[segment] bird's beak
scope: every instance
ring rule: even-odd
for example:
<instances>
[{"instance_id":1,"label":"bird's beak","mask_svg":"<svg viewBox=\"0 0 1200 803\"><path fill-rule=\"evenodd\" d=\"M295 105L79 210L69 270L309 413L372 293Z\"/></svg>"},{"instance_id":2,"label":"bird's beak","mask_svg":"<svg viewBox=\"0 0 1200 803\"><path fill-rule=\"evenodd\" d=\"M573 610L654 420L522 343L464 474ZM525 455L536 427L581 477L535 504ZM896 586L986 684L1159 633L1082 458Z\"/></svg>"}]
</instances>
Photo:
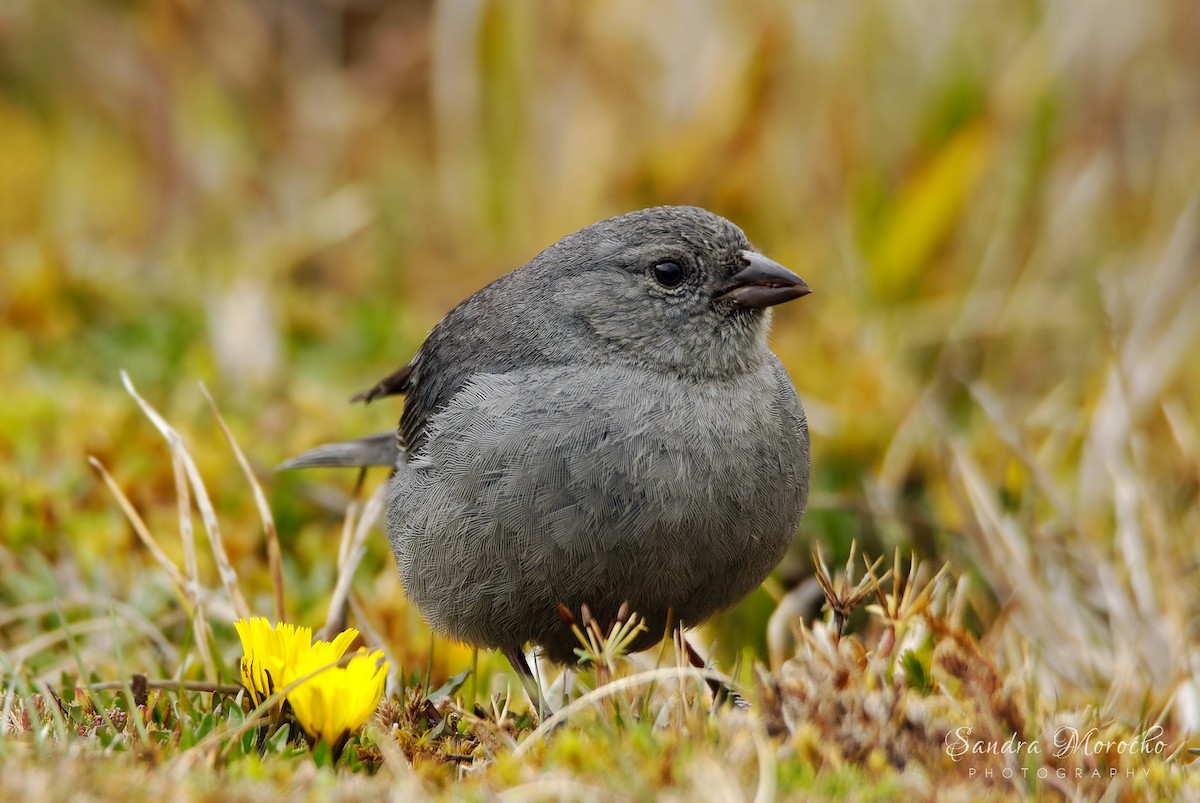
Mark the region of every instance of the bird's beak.
<instances>
[{"instance_id":1,"label":"bird's beak","mask_svg":"<svg viewBox=\"0 0 1200 803\"><path fill-rule=\"evenodd\" d=\"M715 296L715 300L727 300L741 307L750 308L763 308L786 302L813 292L802 278L786 268L756 252L743 250L741 254L748 266L732 276L728 284Z\"/></svg>"}]
</instances>

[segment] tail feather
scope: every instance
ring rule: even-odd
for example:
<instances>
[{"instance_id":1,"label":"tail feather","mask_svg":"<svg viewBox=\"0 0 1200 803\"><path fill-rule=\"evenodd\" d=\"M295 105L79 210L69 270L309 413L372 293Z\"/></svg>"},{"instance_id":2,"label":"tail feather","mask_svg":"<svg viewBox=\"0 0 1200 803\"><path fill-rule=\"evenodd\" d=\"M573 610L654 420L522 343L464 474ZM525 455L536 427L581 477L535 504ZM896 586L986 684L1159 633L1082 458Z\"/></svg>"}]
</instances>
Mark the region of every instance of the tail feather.
<instances>
[{"instance_id":1,"label":"tail feather","mask_svg":"<svg viewBox=\"0 0 1200 803\"><path fill-rule=\"evenodd\" d=\"M283 462L275 468L280 471L320 467L358 467L362 468L377 466L396 467L402 456L395 432L385 432L349 441L326 444L313 448Z\"/></svg>"}]
</instances>

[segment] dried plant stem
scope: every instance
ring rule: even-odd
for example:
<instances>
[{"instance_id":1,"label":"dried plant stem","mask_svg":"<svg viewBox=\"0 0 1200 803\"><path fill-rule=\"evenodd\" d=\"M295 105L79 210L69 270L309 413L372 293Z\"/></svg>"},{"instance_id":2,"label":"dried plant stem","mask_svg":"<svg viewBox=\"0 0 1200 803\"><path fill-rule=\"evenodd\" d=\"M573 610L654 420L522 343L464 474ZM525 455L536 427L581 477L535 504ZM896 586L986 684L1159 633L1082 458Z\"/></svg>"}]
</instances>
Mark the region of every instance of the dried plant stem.
<instances>
[{"instance_id":1,"label":"dried plant stem","mask_svg":"<svg viewBox=\"0 0 1200 803\"><path fill-rule=\"evenodd\" d=\"M125 388L168 442L173 454L177 454L182 461L189 481L195 496L196 505L200 512L216 564L223 583L238 615L247 618L252 614L239 586L237 575L225 548L216 514L198 469L187 450L179 433L147 402L138 394L126 372L122 371L121 376Z\"/></svg>"},{"instance_id":2,"label":"dried plant stem","mask_svg":"<svg viewBox=\"0 0 1200 803\"><path fill-rule=\"evenodd\" d=\"M386 482L378 487L361 507L361 512L356 502L349 507L344 524L342 538L339 549L337 582L331 599L324 628L324 638L331 638L342 629L346 620L347 601L354 574L366 551L365 542L367 536L382 512L386 490Z\"/></svg>"},{"instance_id":3,"label":"dried plant stem","mask_svg":"<svg viewBox=\"0 0 1200 803\"><path fill-rule=\"evenodd\" d=\"M198 563L191 515L190 492L182 459L178 452L172 451L172 465L176 488L180 536L183 549L184 569L186 577L190 616L195 640L208 678L216 678L215 662L212 657L209 638L210 630L204 610L204 604L198 572Z\"/></svg>"},{"instance_id":4,"label":"dried plant stem","mask_svg":"<svg viewBox=\"0 0 1200 803\"><path fill-rule=\"evenodd\" d=\"M146 679L145 684L148 689L171 691L183 690L191 692L198 692L234 696L244 690L240 684L224 684L200 681L184 681L168 679ZM106 681L97 683L82 685L76 688L88 691L119 691L125 689L129 684L125 681Z\"/></svg>"},{"instance_id":5,"label":"dried plant stem","mask_svg":"<svg viewBox=\"0 0 1200 803\"><path fill-rule=\"evenodd\" d=\"M733 678L714 670L690 667L664 667L636 673L627 677L618 678L583 695L547 718L513 750L513 758L520 759L557 727L573 715L598 703L609 697L625 691L659 682L694 680L702 683L713 680L733 688L737 685Z\"/></svg>"},{"instance_id":6,"label":"dried plant stem","mask_svg":"<svg viewBox=\"0 0 1200 803\"><path fill-rule=\"evenodd\" d=\"M188 585L178 568L163 551L141 517L111 475L97 458L89 455L88 462L100 475L133 528L135 533L171 581L181 599L190 604L192 600L188 590Z\"/></svg>"},{"instance_id":7,"label":"dried plant stem","mask_svg":"<svg viewBox=\"0 0 1200 803\"><path fill-rule=\"evenodd\" d=\"M285 620L284 587L281 554L275 523L264 493L248 461L225 421L206 386L201 382L200 387L239 464L248 483L252 490L263 527L269 568L272 580L276 621Z\"/></svg>"}]
</instances>

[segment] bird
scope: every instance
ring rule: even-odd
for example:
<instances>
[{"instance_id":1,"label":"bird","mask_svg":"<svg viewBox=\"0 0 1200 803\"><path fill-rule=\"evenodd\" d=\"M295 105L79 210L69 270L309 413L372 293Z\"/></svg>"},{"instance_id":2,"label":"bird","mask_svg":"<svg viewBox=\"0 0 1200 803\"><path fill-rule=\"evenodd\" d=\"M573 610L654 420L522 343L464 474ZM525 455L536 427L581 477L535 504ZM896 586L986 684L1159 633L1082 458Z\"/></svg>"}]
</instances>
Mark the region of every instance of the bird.
<instances>
[{"instance_id":1,"label":"bird","mask_svg":"<svg viewBox=\"0 0 1200 803\"><path fill-rule=\"evenodd\" d=\"M533 677L525 652L531 646L555 664L574 665L579 641L571 625L576 617L614 623L632 609L647 625L630 649L645 650L673 631L700 625L756 589L784 557L806 508L810 473L809 433L802 405L789 374L767 344L772 308L812 292L801 277L760 253L733 222L699 207L659 206L610 217L563 237L525 264L470 295L440 321L408 363L353 399L365 402L400 393L405 397L398 430L313 449L283 463L280 468L386 465L393 470L386 489L385 526L406 595L435 630L460 642L501 651L523 677Z\"/></svg>"}]
</instances>

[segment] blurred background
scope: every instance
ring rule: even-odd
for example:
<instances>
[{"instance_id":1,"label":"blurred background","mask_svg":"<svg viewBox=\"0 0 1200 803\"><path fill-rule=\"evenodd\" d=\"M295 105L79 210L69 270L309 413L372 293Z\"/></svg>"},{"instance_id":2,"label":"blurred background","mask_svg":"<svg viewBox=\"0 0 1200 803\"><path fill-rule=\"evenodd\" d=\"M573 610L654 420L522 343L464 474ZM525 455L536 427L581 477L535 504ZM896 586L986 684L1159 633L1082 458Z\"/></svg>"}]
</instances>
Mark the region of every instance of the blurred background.
<instances>
[{"instance_id":1,"label":"blurred background","mask_svg":"<svg viewBox=\"0 0 1200 803\"><path fill-rule=\"evenodd\" d=\"M60 597L124 600L165 629L185 626L165 578L155 576L114 500L85 461L92 454L111 470L170 555L178 557L176 490L166 446L119 384L121 369L186 437L210 489L251 608L270 614L270 584L255 503L196 385L205 382L262 476L280 531L291 620L319 625L332 587L343 500L354 490L353 475L270 476L269 466L314 444L394 427L400 405L348 406L347 398L409 360L428 330L458 301L568 232L612 214L657 204L699 204L737 221L761 250L805 276L815 294L777 312L773 341L810 412L815 490L792 555L769 584L712 631L724 655L765 656L766 619L781 594L809 575L814 544L843 560L852 539L874 556L902 546L966 579L979 637L1004 666L1026 665L1061 695L1082 688L1117 710L1137 710L1149 694L1184 726L1200 727L1200 548L1197 335L1200 325L1200 6L1189 0L963 0L954 3L689 0L642 2L295 0L8 0L0 11L0 608ZM402 664L423 668L431 642L405 601L381 533L358 574L356 592ZM38 621L7 619L0 627L0 647L29 642ZM437 646L437 672L459 672L468 653ZM112 644L87 655L103 671ZM48 671L62 656L28 658Z\"/></svg>"}]
</instances>

